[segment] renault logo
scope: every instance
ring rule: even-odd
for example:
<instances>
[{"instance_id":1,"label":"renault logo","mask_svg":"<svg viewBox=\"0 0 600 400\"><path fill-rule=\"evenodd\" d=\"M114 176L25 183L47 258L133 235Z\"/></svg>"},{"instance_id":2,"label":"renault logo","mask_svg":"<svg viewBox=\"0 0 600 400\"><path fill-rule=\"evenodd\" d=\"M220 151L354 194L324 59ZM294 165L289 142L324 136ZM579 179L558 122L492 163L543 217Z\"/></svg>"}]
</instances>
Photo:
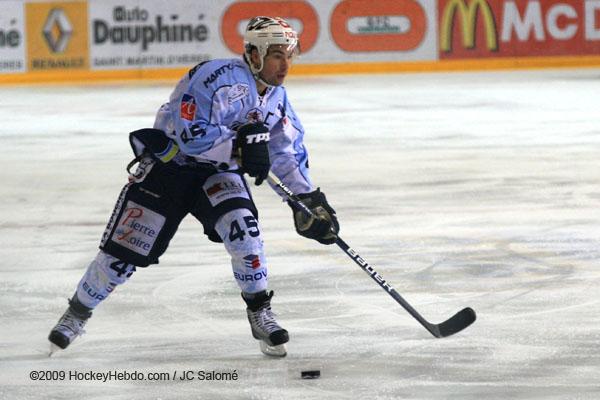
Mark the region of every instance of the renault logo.
<instances>
[{"instance_id":1,"label":"renault logo","mask_svg":"<svg viewBox=\"0 0 600 400\"><path fill-rule=\"evenodd\" d=\"M69 40L73 32L72 26L64 11L61 9L56 8L51 10L45 23L43 29L43 34L50 49L55 53L61 53L65 51Z\"/></svg>"}]
</instances>

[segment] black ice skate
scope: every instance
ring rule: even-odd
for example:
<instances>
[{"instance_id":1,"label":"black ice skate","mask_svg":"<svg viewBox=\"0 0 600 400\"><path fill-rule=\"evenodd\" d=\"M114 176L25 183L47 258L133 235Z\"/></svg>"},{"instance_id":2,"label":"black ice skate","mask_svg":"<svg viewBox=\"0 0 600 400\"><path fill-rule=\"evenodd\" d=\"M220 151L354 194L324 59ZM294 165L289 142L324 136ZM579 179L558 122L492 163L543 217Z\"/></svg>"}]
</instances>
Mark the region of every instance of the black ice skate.
<instances>
[{"instance_id":1,"label":"black ice skate","mask_svg":"<svg viewBox=\"0 0 600 400\"><path fill-rule=\"evenodd\" d=\"M242 296L247 305L247 315L251 328L253 337L259 340L261 350L265 355L277 357L284 357L287 353L285 345L289 340L288 332L277 323L275 316L271 309L270 300L273 295L273 291L269 292L264 291L254 294L243 293Z\"/></svg>"},{"instance_id":2,"label":"black ice skate","mask_svg":"<svg viewBox=\"0 0 600 400\"><path fill-rule=\"evenodd\" d=\"M48 338L51 343L50 355L60 349L66 349L76 338L84 333L83 329L87 321L91 317L92 313L91 310L80 303L75 294L69 302L69 306L68 308L51 331Z\"/></svg>"}]
</instances>

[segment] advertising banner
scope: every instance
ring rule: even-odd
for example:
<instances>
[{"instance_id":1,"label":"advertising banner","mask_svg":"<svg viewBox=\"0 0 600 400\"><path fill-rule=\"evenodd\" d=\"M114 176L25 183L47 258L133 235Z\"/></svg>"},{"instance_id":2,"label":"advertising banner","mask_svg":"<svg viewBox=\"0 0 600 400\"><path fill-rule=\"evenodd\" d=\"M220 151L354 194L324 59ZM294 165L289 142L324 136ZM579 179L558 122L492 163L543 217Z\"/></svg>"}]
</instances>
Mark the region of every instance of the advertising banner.
<instances>
[{"instance_id":1,"label":"advertising banner","mask_svg":"<svg viewBox=\"0 0 600 400\"><path fill-rule=\"evenodd\" d=\"M25 25L23 1L2 1L2 11L0 14L0 73L13 73L25 71Z\"/></svg>"},{"instance_id":2,"label":"advertising banner","mask_svg":"<svg viewBox=\"0 0 600 400\"><path fill-rule=\"evenodd\" d=\"M456 69L515 65L554 66L600 65L600 0L221 0L0 0L3 9L0 15L0 82L14 82L83 79L108 79L173 78L197 64L210 59L240 57L243 51L243 33L249 20L260 15L285 17L299 34L301 51L294 70L303 73L387 71Z\"/></svg>"},{"instance_id":3,"label":"advertising banner","mask_svg":"<svg viewBox=\"0 0 600 400\"><path fill-rule=\"evenodd\" d=\"M255 15L274 15L284 17L299 32L302 49L302 56L297 63L323 63L420 61L437 59L436 16L436 0L322 0L320 1L237 1L222 2L224 9L221 24L221 34L224 44L231 54L240 54L242 47L242 33L248 20Z\"/></svg>"},{"instance_id":4,"label":"advertising banner","mask_svg":"<svg viewBox=\"0 0 600 400\"><path fill-rule=\"evenodd\" d=\"M215 2L203 1L186 2L180 1L167 2L159 0L129 1L117 0L89 0L90 15L89 32L91 65L91 69L128 69L151 68L170 68L194 65L215 57L220 40L218 36L218 24L221 8L209 5Z\"/></svg>"},{"instance_id":5,"label":"advertising banner","mask_svg":"<svg viewBox=\"0 0 600 400\"><path fill-rule=\"evenodd\" d=\"M440 0L438 13L440 37L440 59L473 58L553 56L600 55L600 0Z\"/></svg>"},{"instance_id":6,"label":"advertising banner","mask_svg":"<svg viewBox=\"0 0 600 400\"><path fill-rule=\"evenodd\" d=\"M33 71L58 71L83 70L89 68L88 45L88 17L87 2L73 1L75 2L63 2L25 3L25 10L27 25L27 48L28 70Z\"/></svg>"}]
</instances>

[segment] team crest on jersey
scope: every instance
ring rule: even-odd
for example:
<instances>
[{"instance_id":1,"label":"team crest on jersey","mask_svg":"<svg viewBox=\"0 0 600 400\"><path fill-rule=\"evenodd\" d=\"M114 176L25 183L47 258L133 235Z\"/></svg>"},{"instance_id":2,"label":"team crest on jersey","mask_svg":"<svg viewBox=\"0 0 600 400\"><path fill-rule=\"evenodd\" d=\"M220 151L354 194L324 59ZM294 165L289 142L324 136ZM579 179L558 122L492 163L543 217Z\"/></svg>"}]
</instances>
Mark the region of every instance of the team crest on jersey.
<instances>
[{"instance_id":1,"label":"team crest on jersey","mask_svg":"<svg viewBox=\"0 0 600 400\"><path fill-rule=\"evenodd\" d=\"M232 86L228 92L228 101L229 105L233 104L235 102L240 100L249 95L249 89L248 85L242 84L237 84Z\"/></svg>"},{"instance_id":2,"label":"team crest on jersey","mask_svg":"<svg viewBox=\"0 0 600 400\"><path fill-rule=\"evenodd\" d=\"M263 117L263 113L260 109L256 108L252 108L246 115L246 120L250 123L262 122L264 121Z\"/></svg>"},{"instance_id":3,"label":"team crest on jersey","mask_svg":"<svg viewBox=\"0 0 600 400\"><path fill-rule=\"evenodd\" d=\"M183 95L180 106L180 112L181 118L189 121L193 121L195 117L196 109L196 102L195 97L187 93Z\"/></svg>"}]
</instances>

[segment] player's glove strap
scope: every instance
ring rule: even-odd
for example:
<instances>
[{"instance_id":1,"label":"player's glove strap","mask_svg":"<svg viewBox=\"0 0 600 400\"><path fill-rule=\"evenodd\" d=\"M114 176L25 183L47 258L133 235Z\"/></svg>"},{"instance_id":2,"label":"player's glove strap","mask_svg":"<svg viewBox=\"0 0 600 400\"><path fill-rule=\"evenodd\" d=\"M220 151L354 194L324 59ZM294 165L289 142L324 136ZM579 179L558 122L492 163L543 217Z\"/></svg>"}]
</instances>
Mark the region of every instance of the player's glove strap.
<instances>
[{"instance_id":1,"label":"player's glove strap","mask_svg":"<svg viewBox=\"0 0 600 400\"><path fill-rule=\"evenodd\" d=\"M334 244L339 230L339 224L334 210L328 203L324 194L318 187L315 191L308 193L297 195L302 201L318 218L306 216L304 212L297 208L290 202L288 202L293 211L294 222L296 230L300 235L317 241L323 244Z\"/></svg>"}]
</instances>

